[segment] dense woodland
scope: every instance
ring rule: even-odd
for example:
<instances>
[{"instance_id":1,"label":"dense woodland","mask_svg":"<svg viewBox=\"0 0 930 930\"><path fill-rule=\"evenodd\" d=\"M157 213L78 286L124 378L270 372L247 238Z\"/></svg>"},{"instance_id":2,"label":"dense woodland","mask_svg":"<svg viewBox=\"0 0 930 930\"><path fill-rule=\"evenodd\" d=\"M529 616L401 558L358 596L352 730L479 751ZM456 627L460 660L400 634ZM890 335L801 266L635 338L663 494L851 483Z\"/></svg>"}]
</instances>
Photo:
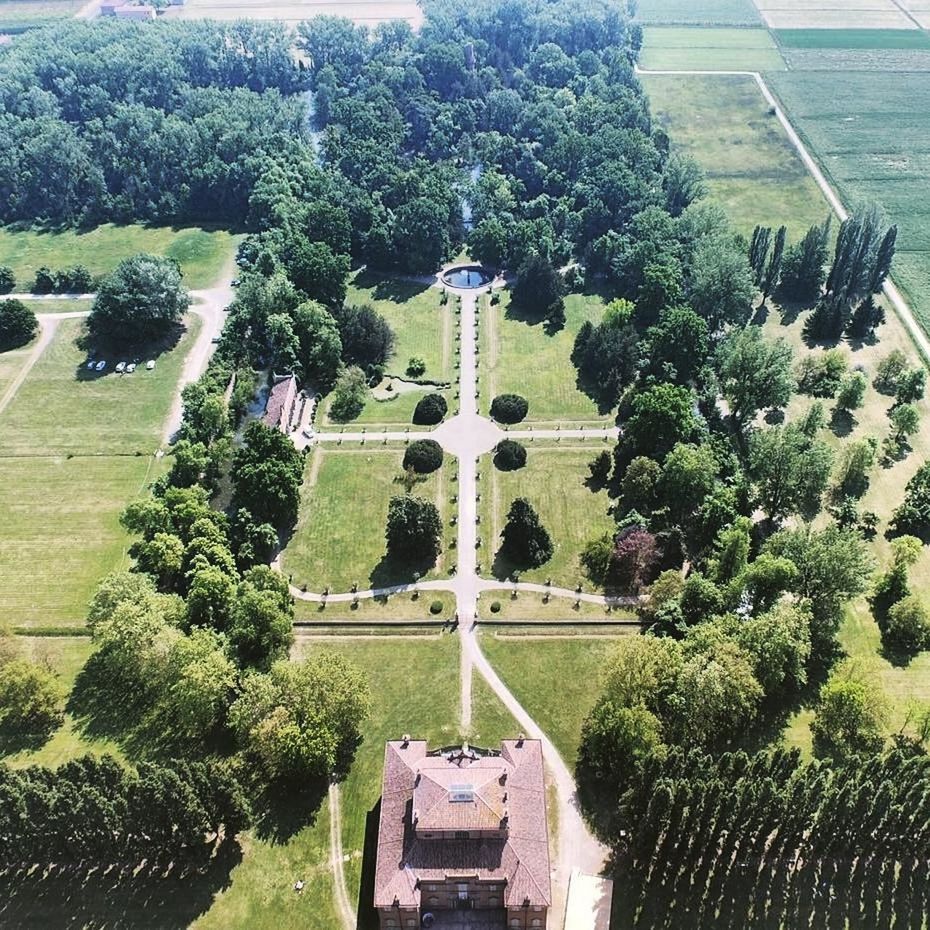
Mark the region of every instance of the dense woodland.
<instances>
[{"instance_id":1,"label":"dense woodland","mask_svg":"<svg viewBox=\"0 0 930 930\"><path fill-rule=\"evenodd\" d=\"M654 125L634 71L641 35L622 5L555 0L462 3L430 0L421 32L397 22L370 31L330 17L300 24L301 66L292 63L284 30L268 25L71 24L25 37L0 56L4 156L0 161L0 219L69 224L111 219L214 220L246 227L239 285L223 339L206 375L184 391L184 423L169 472L122 517L133 538L134 570L104 580L88 619L99 650L83 675L79 698L91 716L120 707L114 726L132 753L234 759L252 787L319 783L350 764L369 698L358 671L332 655L288 662L293 608L286 583L266 565L296 520L303 461L286 436L252 422L236 437L259 368L296 371L302 382L337 394L348 418L392 354L394 336L375 311L346 303L348 273L355 262L404 273L429 273L464 244L477 260L513 273L513 303L555 331L565 325L564 296L586 286L611 298L601 322L580 328L572 355L581 385L623 426L621 440L591 463L591 480L611 492L616 528L586 546L583 561L592 581L610 591L644 594L645 636L624 638L605 669L603 694L585 724L578 768L586 806L628 883L649 895L624 897L631 926L674 925L647 904L666 893L677 915L723 914L731 926L776 926L803 905L806 891L837 879L924 907L904 876L926 844L927 722L888 752L881 700L839 656L836 634L847 603L868 592L888 646L910 655L930 644L930 617L908 588L908 571L930 534L930 465L917 471L892 522L893 564L876 580L866 540L880 528L859 504L878 458L906 456L924 386L923 372L890 352L875 382L892 399L887 437L849 444L837 459L823 431L861 406L866 381L836 352L798 360L786 342L764 335L757 316L771 296L809 310L810 343L880 338L879 292L892 264L897 232L872 210L861 210L833 235L828 223L804 232L759 228L748 243L735 234L721 210L702 203L701 175ZM177 280L165 312L132 320L126 306L147 307L172 270L144 256L123 264L102 286L92 322L136 338L177 322L187 297ZM410 494L391 501L387 546L435 561L443 532L436 507ZM514 563L544 565L553 543L527 500L517 499L508 518L504 542ZM815 764L767 748L791 711L814 705ZM438 468L442 451L428 440L408 448L412 474ZM491 412L504 423L526 416L526 399L509 394ZM526 452L516 441L496 451L498 468L520 469ZM796 392L811 396L802 415L787 420L783 411ZM416 415L436 422L435 400Z\"/></svg>"}]
</instances>

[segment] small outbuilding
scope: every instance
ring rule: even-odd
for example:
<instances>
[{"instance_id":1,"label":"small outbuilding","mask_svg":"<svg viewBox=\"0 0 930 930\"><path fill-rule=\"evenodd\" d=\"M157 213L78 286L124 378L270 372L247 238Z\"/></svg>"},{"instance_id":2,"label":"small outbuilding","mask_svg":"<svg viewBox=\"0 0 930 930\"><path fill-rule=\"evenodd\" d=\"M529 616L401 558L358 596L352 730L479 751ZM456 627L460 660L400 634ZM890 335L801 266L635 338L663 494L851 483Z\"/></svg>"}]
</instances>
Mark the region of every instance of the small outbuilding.
<instances>
[{"instance_id":1,"label":"small outbuilding","mask_svg":"<svg viewBox=\"0 0 930 930\"><path fill-rule=\"evenodd\" d=\"M272 375L272 385L269 392L263 417L263 422L268 426L288 434L292 422L298 394L296 377L292 374L285 375Z\"/></svg>"}]
</instances>

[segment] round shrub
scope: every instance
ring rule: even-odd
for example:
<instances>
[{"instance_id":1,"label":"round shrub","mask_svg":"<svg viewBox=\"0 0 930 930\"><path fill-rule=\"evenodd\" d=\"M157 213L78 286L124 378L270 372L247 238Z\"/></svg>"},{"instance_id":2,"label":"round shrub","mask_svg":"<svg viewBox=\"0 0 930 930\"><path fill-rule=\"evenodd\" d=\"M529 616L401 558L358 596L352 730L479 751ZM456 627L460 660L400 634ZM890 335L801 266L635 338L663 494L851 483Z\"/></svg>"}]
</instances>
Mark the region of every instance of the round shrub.
<instances>
[{"instance_id":1,"label":"round shrub","mask_svg":"<svg viewBox=\"0 0 930 930\"><path fill-rule=\"evenodd\" d=\"M490 611L495 614L499 613L501 609L501 605L499 601L493 601L490 605Z\"/></svg>"},{"instance_id":2,"label":"round shrub","mask_svg":"<svg viewBox=\"0 0 930 930\"><path fill-rule=\"evenodd\" d=\"M497 468L503 471L512 471L517 470L525 466L527 459L527 450L521 443L511 439L504 439L496 446L494 452L494 463Z\"/></svg>"},{"instance_id":3,"label":"round shrub","mask_svg":"<svg viewBox=\"0 0 930 930\"><path fill-rule=\"evenodd\" d=\"M18 299L11 299L0 302L0 351L18 348L29 343L38 331L38 323L35 313Z\"/></svg>"},{"instance_id":4,"label":"round shrub","mask_svg":"<svg viewBox=\"0 0 930 930\"><path fill-rule=\"evenodd\" d=\"M528 402L522 396L515 394L502 394L493 399L490 410L492 418L499 423L514 424L523 420L528 412Z\"/></svg>"},{"instance_id":5,"label":"round shrub","mask_svg":"<svg viewBox=\"0 0 930 930\"><path fill-rule=\"evenodd\" d=\"M424 396L417 404L413 416L413 423L417 425L436 425L442 421L448 410L447 400L441 394L432 393Z\"/></svg>"},{"instance_id":6,"label":"round shrub","mask_svg":"<svg viewBox=\"0 0 930 930\"><path fill-rule=\"evenodd\" d=\"M422 377L426 371L426 364L420 357L411 357L406 368L406 373L409 377L416 378Z\"/></svg>"},{"instance_id":7,"label":"round shrub","mask_svg":"<svg viewBox=\"0 0 930 930\"><path fill-rule=\"evenodd\" d=\"M444 605L442 601L438 600L434 600L430 605L429 611L433 615L437 615L441 613L444 609Z\"/></svg>"},{"instance_id":8,"label":"round shrub","mask_svg":"<svg viewBox=\"0 0 930 930\"><path fill-rule=\"evenodd\" d=\"M443 449L436 441L429 439L423 439L412 442L406 449L403 461L404 469L412 468L418 474L427 474L435 471L440 468L443 462Z\"/></svg>"}]
</instances>

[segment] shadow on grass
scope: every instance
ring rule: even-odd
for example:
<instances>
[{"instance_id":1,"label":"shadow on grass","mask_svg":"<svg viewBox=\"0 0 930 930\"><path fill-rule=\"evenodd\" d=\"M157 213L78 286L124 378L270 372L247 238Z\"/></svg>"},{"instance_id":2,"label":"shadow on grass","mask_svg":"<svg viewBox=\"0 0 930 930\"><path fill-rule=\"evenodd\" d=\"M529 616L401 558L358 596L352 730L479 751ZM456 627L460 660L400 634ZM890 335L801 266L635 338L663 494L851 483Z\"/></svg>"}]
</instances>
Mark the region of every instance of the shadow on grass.
<instances>
[{"instance_id":1,"label":"shadow on grass","mask_svg":"<svg viewBox=\"0 0 930 930\"><path fill-rule=\"evenodd\" d=\"M375 271L363 270L355 278L354 285L361 289L372 289L372 297L376 300L391 301L395 303L404 303L428 290L433 284L409 278L395 277L385 273L379 273Z\"/></svg>"},{"instance_id":2,"label":"shadow on grass","mask_svg":"<svg viewBox=\"0 0 930 930\"><path fill-rule=\"evenodd\" d=\"M412 584L427 574L435 566L435 561L402 558L386 552L370 574L369 579L372 588L382 588L408 584Z\"/></svg>"},{"instance_id":3,"label":"shadow on grass","mask_svg":"<svg viewBox=\"0 0 930 930\"><path fill-rule=\"evenodd\" d=\"M367 814L363 850L362 868L357 911L357 930L378 930L379 923L377 913L373 905L375 888L375 877L378 833L381 809L381 799Z\"/></svg>"},{"instance_id":4,"label":"shadow on grass","mask_svg":"<svg viewBox=\"0 0 930 930\"><path fill-rule=\"evenodd\" d=\"M216 895L231 884L230 874L243 858L238 843L229 841L222 844L209 862L198 868L176 864L169 868L145 868L137 871L132 864L103 870L76 866L55 868L46 872L15 870L0 873L0 926L12 928L74 928L78 930L126 930L150 927L162 930L182 930L210 908Z\"/></svg>"},{"instance_id":5,"label":"shadow on grass","mask_svg":"<svg viewBox=\"0 0 930 930\"><path fill-rule=\"evenodd\" d=\"M836 407L831 414L830 425L830 429L837 438L846 438L851 434L855 427L857 421L850 411Z\"/></svg>"},{"instance_id":6,"label":"shadow on grass","mask_svg":"<svg viewBox=\"0 0 930 930\"><path fill-rule=\"evenodd\" d=\"M74 341L77 347L87 353L88 359L76 367L75 379L79 381L94 381L116 374L115 367L120 361L132 362L140 366L133 374L125 377L144 377L147 373L144 369L145 362L157 359L175 349L187 331L183 324L173 324L162 338L132 344L110 338L101 338L95 339L85 332ZM107 364L105 369L101 371L86 367L91 359L95 361L105 360Z\"/></svg>"},{"instance_id":7,"label":"shadow on grass","mask_svg":"<svg viewBox=\"0 0 930 930\"><path fill-rule=\"evenodd\" d=\"M281 844L285 843L306 827L315 824L327 794L328 786L326 780L321 779L298 786L276 784L267 784L256 786L256 801L253 807L256 813L255 832L261 840Z\"/></svg>"},{"instance_id":8,"label":"shadow on grass","mask_svg":"<svg viewBox=\"0 0 930 930\"><path fill-rule=\"evenodd\" d=\"M50 739L53 734L54 730L42 732L29 732L2 728L0 732L0 757L22 752L35 752L42 748Z\"/></svg>"}]
</instances>

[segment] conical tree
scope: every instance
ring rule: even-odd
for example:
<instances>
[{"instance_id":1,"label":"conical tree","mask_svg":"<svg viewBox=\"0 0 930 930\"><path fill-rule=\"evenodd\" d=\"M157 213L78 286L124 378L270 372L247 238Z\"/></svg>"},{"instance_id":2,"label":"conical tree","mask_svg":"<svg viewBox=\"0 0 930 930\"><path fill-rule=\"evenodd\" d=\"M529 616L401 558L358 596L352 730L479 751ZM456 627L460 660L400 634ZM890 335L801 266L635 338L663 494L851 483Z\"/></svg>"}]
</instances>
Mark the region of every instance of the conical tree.
<instances>
[{"instance_id":1,"label":"conical tree","mask_svg":"<svg viewBox=\"0 0 930 930\"><path fill-rule=\"evenodd\" d=\"M522 567L538 567L549 560L553 553L553 545L549 533L541 523L535 510L525 498L517 498L510 507L507 522L502 534L502 552L511 562Z\"/></svg>"}]
</instances>

